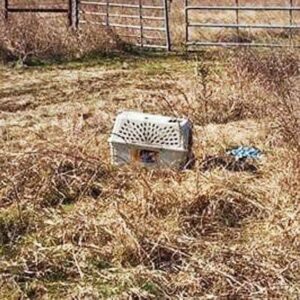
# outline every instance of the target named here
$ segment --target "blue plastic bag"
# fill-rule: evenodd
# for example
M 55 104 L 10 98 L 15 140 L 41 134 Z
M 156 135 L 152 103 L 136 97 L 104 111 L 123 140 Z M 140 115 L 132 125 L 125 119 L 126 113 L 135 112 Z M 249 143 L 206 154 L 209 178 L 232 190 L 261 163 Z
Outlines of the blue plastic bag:
M 249 158 L 254 159 L 260 159 L 262 155 L 262 151 L 254 147 L 240 146 L 241 147 L 234 148 L 228 151 L 227 150 L 227 154 L 234 156 L 237 159 L 245 159 Z

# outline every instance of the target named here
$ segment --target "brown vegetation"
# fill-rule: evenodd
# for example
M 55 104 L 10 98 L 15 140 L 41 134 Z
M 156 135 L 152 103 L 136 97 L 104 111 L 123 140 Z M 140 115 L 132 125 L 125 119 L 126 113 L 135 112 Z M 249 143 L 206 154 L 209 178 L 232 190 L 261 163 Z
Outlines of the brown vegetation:
M 115 38 L 101 27 L 88 26 L 76 31 L 68 27 L 66 16 L 43 17 L 36 14 L 27 14 L 25 15 L 15 15 L 11 17 L 6 21 L 0 18 L 0 57 L 5 61 L 17 60 L 22 63 L 29 63 L 33 60 L 37 59 L 42 60 L 55 60 L 59 61 L 76 59 L 97 54 L 103 54 L 113 50 L 116 46 Z
M 0 72 L 0 299 L 144 299 L 221 298 L 297 298 L 300 293 L 300 224 L 299 195 L 300 167 L 299 163 L 300 143 L 299 105 L 300 91 L 299 53 L 294 50 L 239 50 L 208 50 L 194 56 L 121 55 L 113 58 L 96 58 L 82 62 L 73 62 L 57 65 L 16 68 L 1 64 Z M 190 118 L 194 125 L 194 148 L 196 163 L 192 169 L 182 172 L 171 170 L 148 170 L 130 166 L 119 168 L 111 165 L 107 142 L 117 110 L 129 109 Z M 66 37 L 57 43 L 57 34 L 41 31 L 50 39 L 41 42 L 39 32 L 25 33 L 31 43 L 19 45 L 22 27 L 20 22 L 18 29 L 11 54 L 25 61 L 35 49 L 45 49 L 40 57 L 49 58 L 55 53 L 70 57 L 107 48 L 107 43 L 91 40 L 88 34 L 81 37 L 65 28 Z M 263 159 L 255 163 L 255 172 L 218 168 L 203 170 L 203 159 L 209 155 L 223 155 L 226 149 L 238 145 L 254 145 L 264 152 Z M 76 49 L 67 42 L 74 40 L 83 41 Z M 0 29 L 7 35 L 14 28 Z

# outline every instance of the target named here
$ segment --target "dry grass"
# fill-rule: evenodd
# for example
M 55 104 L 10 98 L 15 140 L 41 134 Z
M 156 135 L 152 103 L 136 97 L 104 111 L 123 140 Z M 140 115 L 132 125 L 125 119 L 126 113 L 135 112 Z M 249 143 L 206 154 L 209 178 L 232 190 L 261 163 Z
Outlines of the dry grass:
M 63 61 L 82 58 L 83 57 L 102 54 L 116 50 L 118 45 L 114 36 L 110 33 L 100 27 L 88 26 L 83 27 L 79 30 L 75 31 L 68 27 L 67 20 L 65 16 L 54 15 L 54 17 L 30 14 L 24 15 L 15 15 L 10 17 L 6 23 L 0 15 L 0 58 L 4 61 L 17 61 L 22 64 L 32 64 L 33 61 L 38 60 Z
M 297 298 L 300 292 L 299 219 L 298 203 L 299 199 L 299 116 L 296 107 L 298 102 L 299 56 L 295 53 L 274 53 L 267 55 L 262 53 L 244 51 L 237 59 L 233 53 L 223 57 L 209 52 L 200 58 L 186 61 L 181 58 L 125 58 L 126 64 L 120 59 L 54 67 L 19 70 L 2 67 L 0 75 L 2 80 L 0 94 L 1 112 L 0 191 L 1 299 L 16 299 L 21 298 L 40 299 L 53 298 L 82 299 L 116 298 L 120 299 L 237 297 L 241 298 Z M 148 171 L 131 167 L 117 168 L 111 166 L 107 141 L 115 113 L 120 109 L 134 109 L 159 113 L 189 116 L 195 125 L 195 142 L 194 149 L 197 160 L 194 169 L 184 172 L 166 170 Z M 265 153 L 256 173 L 232 172 L 221 169 L 205 172 L 200 169 L 201 160 L 207 155 L 221 153 L 227 148 L 238 144 L 250 144 L 261 148 Z M 285 139 L 291 133 L 293 138 Z
M 194 56 L 121 56 L 39 67 L 15 68 L 0 64 L 0 299 L 187 299 L 251 298 L 298 299 L 300 292 L 300 224 L 299 195 L 300 167 L 299 163 L 300 143 L 299 105 L 300 57 L 297 51 L 254 50 L 220 51 L 208 50 Z M 118 168 L 111 165 L 107 141 L 117 112 L 125 109 L 189 117 L 194 125 L 194 148 L 196 163 L 191 170 L 180 172 L 173 170 L 149 170 L 128 166 Z M 95 52 L 107 52 L 113 44 L 103 43 L 103 37 L 93 40 L 94 33 L 74 33 L 63 27 L 53 27 L 53 32 L 33 29 L 22 31 L 27 21 L 39 25 L 40 19 L 20 19 L 17 26 L 0 28 L 2 51 L 25 62 L 35 57 L 52 58 L 53 54 L 66 58 L 80 57 Z M 265 156 L 256 164 L 257 172 L 234 172 L 220 168 L 204 172 L 201 167 L 203 159 L 208 155 L 222 154 L 228 148 L 237 145 L 252 145 L 261 149 Z M 180 27 L 177 38 L 179 44 L 182 32 Z
M 22 63 L 30 63 L 32 59 L 70 60 L 83 57 L 110 52 L 114 50 L 132 50 L 131 47 L 125 47 L 139 42 L 140 33 L 138 29 L 115 28 L 111 30 L 106 30 L 100 25 L 91 24 L 94 22 L 105 23 L 105 17 L 97 15 L 80 14 L 81 21 L 87 21 L 86 25 L 80 25 L 80 30 L 74 31 L 68 28 L 67 15 L 60 14 L 39 15 L 35 14 L 10 14 L 8 23 L 4 21 L 3 14 L 0 10 L 0 60 L 17 60 Z M 190 39 L 203 41 L 228 42 L 266 43 L 289 44 L 289 39 L 291 32 L 293 36 L 293 44 L 298 45 L 300 40 L 299 30 L 290 31 L 281 29 L 273 30 L 247 29 L 234 30 L 230 29 L 200 29 L 190 30 Z M 170 8 L 170 29 L 173 49 L 180 50 L 184 49 L 185 24 L 184 7 L 183 1 L 174 1 Z M 289 25 L 290 19 L 290 11 L 282 12 L 275 11 L 257 12 L 242 11 L 239 16 L 241 24 L 272 24 Z M 235 12 L 210 11 L 192 11 L 188 22 L 215 23 L 231 24 L 236 22 Z M 164 45 L 165 33 L 146 31 L 144 34 L 146 43 Z M 275 5 L 282 6 L 289 5 L 288 1 L 281 0 L 270 2 L 259 0 L 255 1 L 241 0 L 239 5 L 246 6 L 253 5 L 254 1 L 257 5 Z M 125 25 L 129 22 L 135 26 L 139 26 L 141 20 L 135 19 L 118 18 L 111 16 L 111 22 Z M 87 12 L 106 13 L 105 7 L 89 6 L 82 4 L 82 10 Z M 130 15 L 138 13 L 133 8 L 121 9 L 113 8 L 112 14 Z M 162 21 L 151 21 L 144 19 L 144 26 L 163 27 Z M 163 11 L 155 11 L 145 10 L 146 16 L 163 17 Z M 300 21 L 300 13 L 296 11 L 293 14 L 293 24 L 297 25 Z M 149 0 L 143 3 L 150 5 L 161 5 L 161 0 Z M 27 6 L 45 6 L 44 2 L 31 1 Z M 66 7 L 66 2 L 59 0 L 52 4 L 59 7 Z M 24 2 L 20 1 L 10 2 L 15 6 L 25 6 Z M 235 0 L 221 2 L 228 5 L 233 5 Z M 138 0 L 127 0 L 127 3 L 138 4 Z M 211 5 L 210 1 L 202 1 L 202 4 Z M 300 5 L 298 0 L 294 0 L 294 6 Z M 190 5 L 200 4 L 196 1 L 191 1 Z M 147 40 L 146 36 L 157 39 L 155 40 Z
M 189 29 L 189 41 L 214 42 L 233 42 L 256 43 L 267 43 L 288 45 L 291 32 L 286 29 L 258 29 L 240 28 L 239 30 L 228 28 L 209 28 L 195 27 Z M 257 24 L 289 25 L 290 21 L 290 15 L 289 11 L 266 11 L 262 12 L 250 11 L 239 11 L 239 23 L 244 24 L 259 25 Z M 189 23 L 231 24 L 236 24 L 236 13 L 234 10 L 230 11 L 212 10 L 191 10 L 189 13 Z M 171 15 L 171 29 L 173 42 L 177 46 L 183 46 L 185 33 L 184 1 L 173 1 Z M 282 0 L 269 1 L 257 0 L 239 0 L 239 6 L 285 6 L 290 5 L 290 1 Z M 189 6 L 197 6 L 201 5 L 212 6 L 236 6 L 236 0 L 208 1 L 189 0 Z M 299 45 L 300 41 L 300 37 L 299 30 L 292 31 L 294 45 Z M 293 25 L 300 25 L 300 12 L 293 12 Z M 293 6 L 300 6 L 299 0 L 293 0 Z

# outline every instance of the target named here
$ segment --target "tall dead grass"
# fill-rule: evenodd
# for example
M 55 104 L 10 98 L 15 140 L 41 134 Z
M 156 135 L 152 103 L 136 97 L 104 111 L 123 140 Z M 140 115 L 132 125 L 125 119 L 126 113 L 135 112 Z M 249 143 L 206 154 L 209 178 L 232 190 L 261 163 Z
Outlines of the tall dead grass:
M 239 133 L 237 125 L 240 121 L 251 129 L 249 118 L 264 125 L 267 130 L 258 135 L 254 131 L 252 140 L 242 135 L 241 142 L 251 141 L 264 147 L 264 156 L 258 173 L 231 173 L 225 170 L 201 171 L 196 163 L 194 169 L 184 172 L 169 170 L 144 170 L 129 166 L 118 168 L 109 165 L 109 152 L 106 142 L 110 129 L 100 116 L 96 126 L 89 125 L 90 114 L 58 115 L 65 120 L 61 126 L 50 131 L 47 120 L 44 129 L 32 130 L 23 129 L 27 134 L 18 138 L 8 134 L 6 141 L 1 141 L 0 164 L 0 252 L 0 294 L 2 298 L 72 298 L 163 299 L 201 298 L 297 298 L 300 291 L 299 225 L 299 152 L 293 140 L 298 140 L 298 127 L 287 119 L 280 108 L 286 105 L 282 98 L 289 90 L 291 103 L 296 104 L 299 96 L 296 83 L 300 76 L 295 65 L 299 63 L 297 54 L 270 53 L 266 54 L 245 51 L 238 56 L 217 56 L 212 60 L 195 61 L 193 98 L 182 99 L 183 91 L 173 92 L 179 104 L 188 101 L 189 105 L 170 106 L 161 98 L 152 96 L 149 108 L 155 112 L 171 113 L 173 108 L 178 114 L 187 115 L 195 124 L 195 157 L 200 162 L 204 152 L 223 149 Z M 168 77 L 160 86 L 155 84 L 155 88 L 170 95 L 175 84 Z M 240 111 L 232 117 L 227 100 L 229 94 L 236 100 Z M 119 106 L 113 101 L 103 108 L 111 119 Z M 217 101 L 204 101 L 216 97 L 213 86 L 223 88 Z M 135 84 L 149 84 L 153 78 L 152 74 Z M 132 102 L 122 100 L 122 107 L 136 108 Z M 213 127 L 218 134 L 216 138 L 207 136 Z M 127 72 L 120 73 L 130 81 L 135 80 Z M 286 138 L 291 127 L 293 131 L 293 138 Z M 82 95 L 83 103 L 92 91 Z M 185 85 L 193 74 L 187 73 Z M 228 141 L 223 142 L 223 134 L 228 136 Z M 260 112 L 255 115 L 255 108 L 260 107 Z M 94 77 L 94 84 L 100 81 Z M 180 73 L 180 83 L 184 75 Z
M 236 52 L 203 51 L 193 60 L 157 64 L 144 60 L 140 72 L 137 61 L 132 69 L 113 70 L 102 77 L 100 67 L 83 71 L 83 76 L 73 80 L 75 70 L 58 70 L 58 81 L 45 72 L 42 79 L 32 86 L 27 86 L 31 73 L 24 70 L 18 74 L 16 81 L 27 76 L 25 97 L 30 96 L 28 107 L 16 90 L 21 86 L 10 88 L 13 84 L 6 84 L 0 96 L 1 113 L 0 150 L 0 299 L 184 299 L 217 299 L 284 298 L 297 299 L 300 293 L 300 234 L 299 188 L 300 174 L 299 158 L 299 64 L 300 60 L 298 52 L 240 50 Z M 171 170 L 146 170 L 128 166 L 117 168 L 111 165 L 107 140 L 116 110 L 121 109 L 134 109 L 189 117 L 194 124 L 194 152 L 197 160 L 193 169 L 182 172 Z M 31 18 L 15 27 L 2 27 L 4 52 L 25 63 L 36 55 L 47 58 L 58 52 L 60 57 L 72 57 L 106 49 L 110 43 L 103 45 L 103 36 L 94 41 L 95 34 L 74 33 L 65 27 L 55 27 L 54 33 L 30 25 L 30 31 L 22 27 L 25 23 L 40 25 L 40 21 Z M 222 169 L 205 172 L 198 167 L 205 154 L 222 152 L 234 143 L 253 144 L 262 148 L 265 157 L 259 162 L 259 172 L 253 173 L 241 172 L 237 173 Z M 96 106 L 86 112 L 80 108 L 92 101 L 106 101 L 103 106 Z M 21 122 L 5 123 L 12 116 Z M 71 106 L 74 98 L 83 106 Z M 71 80 L 64 86 L 64 76 Z M 10 29 L 16 38 L 10 40 Z M 6 72 L 13 76 L 14 69 Z M 54 102 L 60 105 L 53 110 Z
M 100 26 L 85 26 L 76 31 L 68 27 L 65 16 L 61 17 L 56 15 L 55 17 L 32 14 L 21 14 L 10 17 L 7 21 L 0 17 L 0 52 L 1 56 L 4 61 L 14 60 L 18 60 L 22 63 L 27 63 L 34 59 L 59 60 L 67 60 L 79 58 L 86 56 L 106 53 L 113 50 L 116 46 L 115 38 Z
M 88 25 L 80 26 L 80 30 L 74 31 L 67 27 L 66 16 L 53 15 L 21 14 L 11 15 L 8 21 L 4 21 L 3 14 L 0 13 L 0 54 L 3 60 L 16 59 L 24 62 L 29 60 L 33 57 L 44 59 L 54 58 L 55 59 L 68 59 L 77 58 L 97 53 L 103 53 L 115 50 L 122 50 L 126 44 L 130 45 L 134 41 L 125 37 L 123 38 L 117 35 L 135 35 L 139 36 L 140 33 L 135 30 L 132 31 L 124 30 L 119 31 L 115 29 L 107 30 L 102 27 L 88 22 Z M 253 30 L 239 30 L 239 34 L 234 30 L 223 29 L 217 30 L 210 30 L 203 29 L 199 30 L 191 30 L 190 36 L 196 40 L 226 42 L 245 42 L 249 43 L 253 42 L 288 43 L 290 32 L 289 30 Z M 170 9 L 170 29 L 173 49 L 184 49 L 185 24 L 184 9 L 184 2 L 172 2 Z M 276 23 L 289 24 L 288 13 L 275 13 L 269 12 L 262 15 L 258 13 L 241 15 L 242 22 L 251 24 L 258 23 L 267 23 L 274 24 Z M 202 13 L 192 14 L 191 19 L 196 22 L 225 23 L 235 23 L 235 14 L 231 14 L 211 12 Z M 297 30 L 293 30 L 294 39 L 294 43 L 297 44 L 299 40 L 299 35 Z M 91 21 L 103 22 L 103 20 L 97 16 L 91 16 Z M 130 10 L 125 12 L 121 9 L 115 12 L 122 14 L 126 13 L 128 14 L 137 13 Z M 119 19 L 113 18 L 117 23 L 125 24 L 128 19 Z M 294 13 L 294 22 L 296 25 L 299 21 L 298 13 Z M 134 19 L 129 22 L 138 27 L 139 21 Z M 151 4 L 159 5 L 159 1 L 154 1 L 147 2 Z M 154 27 L 160 27 L 162 24 L 158 22 L 153 24 Z M 89 15 L 82 14 L 82 19 L 88 18 Z M 98 8 L 92 7 L 88 10 L 97 10 Z M 157 32 L 151 37 L 158 37 Z M 138 4 L 135 0 L 130 3 Z M 163 16 L 150 12 L 156 16 Z M 258 5 L 263 2 L 257 1 Z M 162 39 L 162 34 L 158 36 Z
M 247 79 L 252 80 L 259 80 L 260 84 L 269 92 L 266 106 L 264 111 L 267 116 L 273 117 L 276 121 L 276 125 L 280 134 L 283 139 L 297 149 L 298 153 L 300 149 L 300 107 L 299 103 L 300 93 L 299 86 L 300 70 L 299 55 L 298 51 L 288 50 L 284 52 L 280 51 L 269 51 L 258 55 L 255 51 L 240 53 L 238 61 L 239 62 L 238 69 L 246 71 Z

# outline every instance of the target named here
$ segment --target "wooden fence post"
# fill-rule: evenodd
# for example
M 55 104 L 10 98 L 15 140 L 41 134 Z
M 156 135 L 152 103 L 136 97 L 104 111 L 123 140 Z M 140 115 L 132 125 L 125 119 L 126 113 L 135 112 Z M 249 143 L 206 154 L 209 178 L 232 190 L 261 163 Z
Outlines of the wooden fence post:
M 9 5 L 8 0 L 4 0 L 4 16 L 7 21 L 8 18 L 8 7 Z
M 68 16 L 69 22 L 69 26 L 73 28 L 73 29 L 77 29 L 79 24 L 79 0 L 69 0 L 69 11 Z
M 69 27 L 72 27 L 72 6 L 73 2 L 74 1 L 70 0 L 68 2 L 68 15 Z
M 164 10 L 165 24 L 166 40 L 167 51 L 171 51 L 171 40 L 170 33 L 169 20 L 169 16 L 168 1 L 170 0 L 164 0 Z
M 79 26 L 80 10 L 80 0 L 75 0 L 76 5 L 75 14 L 75 28 L 77 29 Z

